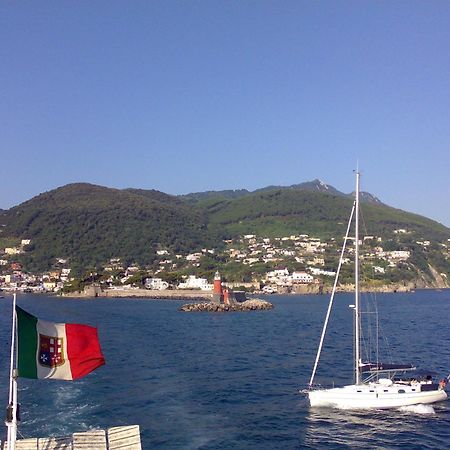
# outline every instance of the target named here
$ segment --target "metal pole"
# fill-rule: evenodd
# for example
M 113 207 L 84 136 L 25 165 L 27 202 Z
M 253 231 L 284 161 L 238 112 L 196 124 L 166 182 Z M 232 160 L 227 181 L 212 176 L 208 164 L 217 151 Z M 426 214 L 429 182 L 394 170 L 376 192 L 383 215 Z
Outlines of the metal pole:
M 358 171 L 356 171 L 356 189 L 355 200 L 356 210 L 355 233 L 355 384 L 360 384 L 361 378 L 359 369 L 360 357 L 360 307 L 359 284 L 359 199 L 360 179 L 360 175 Z
M 12 414 L 11 421 L 7 421 L 6 424 L 8 428 L 8 450 L 15 450 L 16 446 L 17 428 L 17 386 L 16 373 L 14 365 L 15 360 L 16 328 L 16 315 L 15 311 L 16 307 L 16 293 L 14 292 L 13 296 L 12 319 L 11 349 L 10 356 L 10 372 L 9 395 L 9 404 L 8 406 L 12 408 Z

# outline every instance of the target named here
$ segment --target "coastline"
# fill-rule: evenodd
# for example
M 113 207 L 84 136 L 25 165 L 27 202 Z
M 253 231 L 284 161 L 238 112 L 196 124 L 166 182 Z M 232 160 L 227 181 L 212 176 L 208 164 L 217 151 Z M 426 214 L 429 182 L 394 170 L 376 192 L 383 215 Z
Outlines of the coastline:
M 177 300 L 185 300 L 208 301 L 212 300 L 212 291 L 192 290 L 163 290 L 133 289 L 117 289 L 109 290 L 91 289 L 87 288 L 82 292 L 78 292 L 61 294 L 62 297 L 69 298 L 143 298 L 154 299 Z
M 83 298 L 87 299 L 92 298 L 133 298 L 167 300 L 191 300 L 201 302 L 208 302 L 212 300 L 213 295 L 213 291 L 191 290 L 165 290 L 131 289 L 109 289 L 105 290 L 88 287 L 82 292 L 76 292 L 63 294 L 59 293 L 58 295 L 65 298 Z M 450 287 L 419 287 L 407 285 L 395 285 L 391 286 L 367 287 L 361 289 L 361 292 L 388 293 L 393 293 L 414 292 L 416 289 L 421 290 L 445 290 L 450 289 Z M 297 289 L 291 292 L 279 292 L 271 294 L 266 294 L 261 292 L 249 293 L 247 295 L 265 295 L 269 296 L 274 295 L 329 295 L 332 289 L 327 287 L 312 289 L 306 285 L 304 289 Z M 350 285 L 338 287 L 337 292 L 354 292 L 354 287 Z

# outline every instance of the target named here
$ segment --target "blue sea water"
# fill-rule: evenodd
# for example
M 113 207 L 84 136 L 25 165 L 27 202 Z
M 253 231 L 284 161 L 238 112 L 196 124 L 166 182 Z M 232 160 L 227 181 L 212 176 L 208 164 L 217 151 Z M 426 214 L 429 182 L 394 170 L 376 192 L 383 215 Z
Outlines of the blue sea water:
M 82 300 L 20 294 L 18 304 L 33 314 L 49 321 L 84 323 L 97 326 L 107 364 L 80 380 L 72 382 L 19 379 L 19 390 L 22 420 L 20 431 L 24 437 L 34 436 L 65 435 L 88 429 L 130 424 L 140 424 L 143 449 L 402 449 L 450 449 L 450 405 L 448 401 L 437 405 L 385 411 L 368 412 L 310 408 L 306 399 L 298 390 L 306 386 L 309 379 L 328 301 L 328 296 L 271 296 L 274 310 L 248 313 L 184 313 L 177 311 L 183 302 L 136 299 L 106 299 Z M 411 362 L 434 371 L 441 377 L 450 373 L 450 291 L 418 291 L 410 294 L 384 294 L 378 296 L 379 316 L 392 351 L 403 362 Z M 317 381 L 343 383 L 352 382 L 352 310 L 347 306 L 354 301 L 349 294 L 339 294 L 336 298 Z M 0 302 L 0 401 L 7 404 L 11 303 L 7 297 Z

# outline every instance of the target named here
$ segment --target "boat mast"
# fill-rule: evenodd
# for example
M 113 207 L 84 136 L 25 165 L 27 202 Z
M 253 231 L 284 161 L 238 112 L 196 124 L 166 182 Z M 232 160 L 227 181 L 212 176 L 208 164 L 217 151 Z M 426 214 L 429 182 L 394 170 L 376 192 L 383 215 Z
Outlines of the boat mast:
M 13 295 L 12 316 L 12 329 L 11 342 L 10 365 L 9 401 L 7 409 L 7 416 L 6 420 L 7 430 L 7 441 L 8 443 L 7 450 L 15 450 L 16 446 L 18 409 L 17 405 L 17 372 L 15 368 L 15 361 L 16 329 L 16 294 L 15 291 Z
M 358 170 L 356 170 L 356 182 L 355 205 L 356 212 L 355 227 L 355 334 L 354 332 L 355 340 L 355 384 L 361 384 L 361 379 L 359 367 L 360 363 L 360 311 L 359 278 L 359 200 L 360 178 L 360 174 Z

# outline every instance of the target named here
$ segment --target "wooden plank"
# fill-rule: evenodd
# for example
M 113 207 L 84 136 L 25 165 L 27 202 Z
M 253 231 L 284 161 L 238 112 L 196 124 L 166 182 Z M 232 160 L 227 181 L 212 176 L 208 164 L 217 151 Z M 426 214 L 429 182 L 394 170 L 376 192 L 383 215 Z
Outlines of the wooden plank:
M 108 442 L 108 450 L 142 450 L 141 444 L 140 433 L 139 425 L 133 425 L 131 426 L 124 426 L 114 427 L 108 428 L 107 432 Z
M 121 426 L 108 428 L 107 432 L 104 430 L 93 430 L 85 432 L 74 433 L 73 436 L 57 437 L 23 439 L 16 441 L 16 449 L 19 450 L 142 450 L 139 425 L 134 425 L 130 426 Z M 0 442 L 0 450 L 7 450 L 7 442 Z
M 38 450 L 38 442 L 37 438 L 28 438 L 26 439 L 22 439 L 16 440 L 16 450 Z M 7 441 L 5 441 L 1 447 L 2 449 L 6 450 L 8 447 Z
M 75 433 L 73 435 L 73 450 L 107 450 L 106 441 L 106 437 L 105 430 L 91 430 L 91 431 Z
M 72 441 L 72 436 L 67 436 L 65 437 L 59 437 L 39 438 L 38 443 L 38 450 L 73 450 Z

